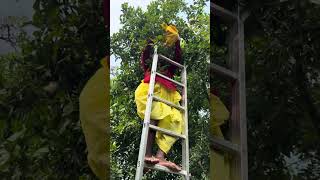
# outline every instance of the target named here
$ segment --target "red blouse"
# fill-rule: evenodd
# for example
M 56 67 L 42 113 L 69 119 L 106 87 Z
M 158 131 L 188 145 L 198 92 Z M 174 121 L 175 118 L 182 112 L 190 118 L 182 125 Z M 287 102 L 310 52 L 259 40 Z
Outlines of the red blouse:
M 147 45 L 145 49 L 143 50 L 140 61 L 141 63 L 141 65 L 144 71 L 144 81 L 145 83 L 149 83 L 150 81 L 150 77 L 151 75 L 150 70 L 147 66 L 145 62 L 146 59 L 150 58 L 150 54 L 152 49 L 152 46 L 151 45 Z M 155 81 L 159 83 L 169 90 L 176 90 L 176 85 L 173 83 L 161 77 L 157 76 L 156 77 Z M 174 61 L 180 63 L 182 59 L 182 51 L 180 45 L 180 41 L 177 41 L 175 44 L 175 54 Z M 174 74 L 175 71 L 177 67 L 174 65 L 170 64 L 169 68 L 164 71 L 163 71 L 160 73 L 170 78 L 173 78 Z M 147 44 L 152 43 L 152 42 L 150 39 Z

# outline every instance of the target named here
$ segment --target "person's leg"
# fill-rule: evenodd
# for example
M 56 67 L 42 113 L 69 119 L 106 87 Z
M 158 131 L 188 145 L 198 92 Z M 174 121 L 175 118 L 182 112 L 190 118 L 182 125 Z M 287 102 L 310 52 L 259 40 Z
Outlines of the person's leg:
M 165 157 L 166 156 L 165 152 L 164 152 L 160 149 L 159 149 L 156 155 L 156 159 L 157 158 L 159 159 L 159 163 L 158 164 L 166 167 L 172 170 L 173 171 L 181 171 L 181 167 L 180 167 L 174 163 L 166 160 Z
M 151 129 L 150 128 L 147 141 L 147 145 L 145 157 L 145 162 L 150 164 L 154 164 L 159 163 L 159 159 L 156 158 L 152 156 L 152 148 L 155 137 L 156 131 L 155 131 Z M 155 125 L 157 125 L 157 121 L 155 120 L 150 120 L 150 124 Z

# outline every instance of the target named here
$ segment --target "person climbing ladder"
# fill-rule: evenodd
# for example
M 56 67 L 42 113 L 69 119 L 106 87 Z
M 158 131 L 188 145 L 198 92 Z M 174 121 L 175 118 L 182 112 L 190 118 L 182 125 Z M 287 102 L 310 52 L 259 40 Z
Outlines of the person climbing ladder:
M 153 164 L 158 164 L 166 167 L 174 171 L 180 171 L 181 167 L 172 162 L 166 160 L 165 158 L 174 143 L 176 142 L 177 138 L 164 134 L 158 131 L 150 130 L 148 135 L 147 146 L 144 163 Z M 152 105 L 150 124 L 181 134 L 184 127 L 183 117 L 181 112 L 175 108 L 168 105 L 162 102 L 153 102 Z M 151 73 L 148 64 L 151 60 L 154 43 L 153 40 L 149 40 L 141 55 L 141 65 L 144 71 L 144 78 L 135 91 L 135 99 L 138 115 L 143 121 L 145 113 Z M 179 106 L 179 101 L 181 100 L 181 96 L 177 90 L 175 84 L 161 77 L 157 76 L 155 80 L 156 82 L 154 89 L 154 95 L 173 103 Z M 180 45 L 180 39 L 178 31 L 174 25 L 170 25 L 162 24 L 162 28 L 166 31 L 164 49 L 169 51 L 174 51 L 174 61 L 181 63 L 182 59 L 182 51 Z M 164 65 L 160 63 L 160 72 L 164 75 L 172 79 L 177 68 L 173 65 Z M 155 156 L 152 155 L 152 149 L 154 138 L 159 148 Z

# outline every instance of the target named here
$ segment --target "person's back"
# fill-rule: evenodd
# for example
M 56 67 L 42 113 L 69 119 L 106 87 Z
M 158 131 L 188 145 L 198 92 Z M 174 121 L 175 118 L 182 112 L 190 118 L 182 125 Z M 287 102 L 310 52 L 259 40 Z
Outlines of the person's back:
M 85 136 L 85 140 L 87 145 L 88 154 L 87 158 L 90 167 L 99 179 L 106 179 L 108 174 L 109 165 L 109 161 L 108 146 L 106 139 L 108 136 L 107 126 L 109 119 L 109 109 L 108 111 L 109 103 L 109 99 L 107 95 L 109 91 L 109 75 L 108 58 L 104 58 L 101 62 L 102 63 L 102 67 L 96 71 L 96 72 L 89 80 L 86 84 L 81 93 L 79 99 L 79 104 L 80 120 L 82 129 Z

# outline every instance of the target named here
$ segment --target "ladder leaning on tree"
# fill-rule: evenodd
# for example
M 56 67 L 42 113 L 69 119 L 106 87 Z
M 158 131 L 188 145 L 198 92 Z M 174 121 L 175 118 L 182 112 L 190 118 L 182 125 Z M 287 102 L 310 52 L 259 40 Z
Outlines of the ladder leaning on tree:
M 245 82 L 245 67 L 244 44 L 244 20 L 248 14 L 244 14 L 238 2 L 237 12 L 232 12 L 212 2 L 211 3 L 211 13 L 217 16 L 226 23 L 231 26 L 230 30 L 228 43 L 229 55 L 228 64 L 230 69 L 211 63 L 209 67 L 210 69 L 210 75 L 215 73 L 224 77 L 232 82 L 232 103 L 230 128 L 231 132 L 231 136 L 230 141 L 225 140 L 214 137 L 210 137 L 210 142 L 213 147 L 229 153 L 233 155 L 231 166 L 231 176 L 232 180 L 248 180 L 247 149 L 246 105 Z
M 151 71 L 151 75 L 149 84 L 149 88 L 146 108 L 141 137 L 136 171 L 135 180 L 141 180 L 143 176 L 143 170 L 145 167 L 148 168 L 169 173 L 179 174 L 179 175 L 183 176 L 185 180 L 190 180 L 189 165 L 189 154 L 188 131 L 188 119 L 187 96 L 187 80 L 186 67 L 164 56 L 157 53 L 157 47 L 155 47 Z M 171 171 L 171 170 L 163 166 L 157 164 L 153 165 L 149 165 L 144 162 L 145 155 L 146 151 L 147 141 L 147 137 L 150 129 L 156 130 L 168 135 L 182 139 L 182 170 L 178 172 Z M 151 109 L 153 100 L 162 102 L 179 110 L 184 114 L 183 118 L 185 126 L 182 135 L 150 124 Z M 156 76 L 159 76 L 172 82 L 181 87 L 182 87 L 182 95 L 183 99 L 182 102 L 182 106 L 174 104 L 166 100 L 162 99 L 158 97 L 153 94 L 154 90 Z M 182 69 L 181 78 L 181 83 L 174 80 L 157 72 L 157 64 L 160 59 L 165 61 L 178 67 Z

